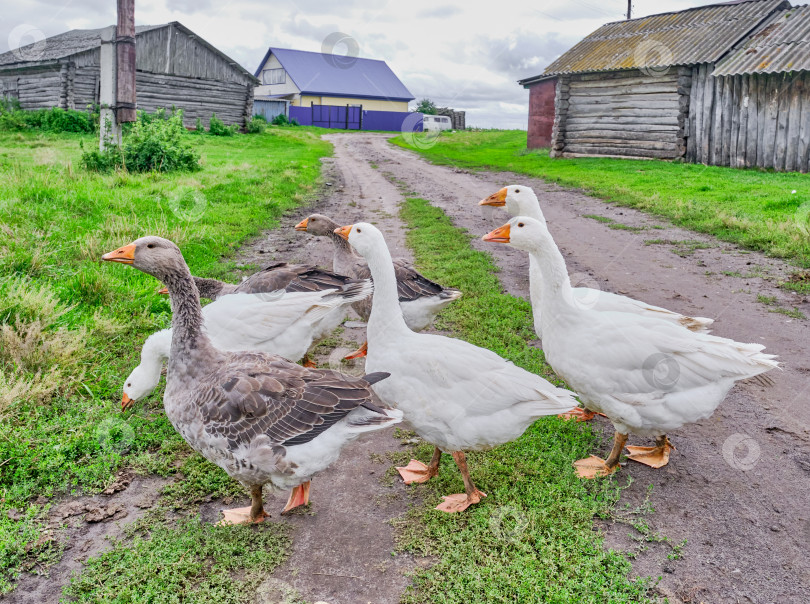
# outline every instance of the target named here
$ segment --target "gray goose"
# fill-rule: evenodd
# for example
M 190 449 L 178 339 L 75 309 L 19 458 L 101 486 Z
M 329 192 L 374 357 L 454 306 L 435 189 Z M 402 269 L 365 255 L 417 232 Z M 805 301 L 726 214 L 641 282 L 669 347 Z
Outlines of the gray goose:
M 357 379 L 331 370 L 318 370 L 302 367 L 276 355 L 256 352 L 223 352 L 213 346 L 203 327 L 203 315 L 194 281 L 179 249 L 173 242 L 149 235 L 102 256 L 103 260 L 128 264 L 162 281 L 168 288 L 173 310 L 171 352 L 169 359 L 164 404 L 167 417 L 190 446 L 250 489 L 252 501 L 251 507 L 224 511 L 224 523 L 261 522 L 268 516 L 263 507 L 262 487 L 267 484 L 279 489 L 293 488 L 285 510 L 308 503 L 309 483 L 312 476 L 324 470 L 338 458 L 342 446 L 362 433 L 384 428 L 402 420 L 401 411 L 381 409 L 370 385 L 388 377 L 389 373 L 377 372 Z
M 431 324 L 438 312 L 462 295 L 461 291 L 444 287 L 428 279 L 416 271 L 406 259 L 396 257 L 393 261 L 399 300 L 406 325 L 413 331 L 421 331 Z M 365 259 L 354 251 L 349 243 L 334 232 L 342 226 L 323 214 L 312 214 L 296 225 L 295 230 L 318 236 L 328 237 L 334 245 L 333 270 L 338 273 L 348 275 L 356 279 L 367 279 L 371 277 L 371 272 Z M 352 304 L 352 308 L 367 322 L 371 312 L 371 297 Z M 368 342 L 364 342 L 358 351 L 347 356 L 347 359 L 366 356 Z
M 201 298 L 207 298 L 214 301 L 223 296 L 240 293 L 251 294 L 260 294 L 284 291 L 288 293 L 305 292 L 313 292 L 342 289 L 357 280 L 322 269 L 313 265 L 276 262 L 236 284 L 228 283 L 211 278 L 193 277 Z M 346 316 L 347 308 L 338 306 L 331 312 L 322 317 L 315 325 L 311 350 L 322 340 L 330 335 L 340 324 Z M 308 352 L 301 359 L 306 367 L 316 367 Z M 165 294 L 169 292 L 164 288 L 159 292 Z

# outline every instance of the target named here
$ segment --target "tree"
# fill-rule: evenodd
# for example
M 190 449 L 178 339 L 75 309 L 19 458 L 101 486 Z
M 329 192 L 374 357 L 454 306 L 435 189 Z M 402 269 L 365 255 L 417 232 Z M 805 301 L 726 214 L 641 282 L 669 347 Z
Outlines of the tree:
M 415 112 L 419 112 L 424 114 L 433 115 L 437 114 L 436 106 L 434 102 L 427 98 L 423 98 L 416 104 Z

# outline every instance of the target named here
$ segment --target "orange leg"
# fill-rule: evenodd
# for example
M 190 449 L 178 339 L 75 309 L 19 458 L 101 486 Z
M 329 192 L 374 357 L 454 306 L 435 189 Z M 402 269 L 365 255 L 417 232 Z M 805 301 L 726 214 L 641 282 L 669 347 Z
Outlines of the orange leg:
M 621 452 L 629 435 L 616 432 L 614 436 L 614 444 L 610 454 L 606 460 L 593 456 L 574 462 L 574 466 L 579 477 L 589 479 L 608 475 L 613 473 L 618 467 Z
M 306 354 L 305 354 L 302 360 L 302 364 L 304 367 L 311 368 L 316 368 L 317 366 L 316 362 L 310 357 L 308 353 Z
M 219 523 L 224 525 L 233 524 L 238 524 L 259 523 L 270 517 L 263 508 L 262 485 L 251 485 L 251 493 L 252 503 L 250 507 L 223 510 L 223 518 Z
M 345 360 L 350 360 L 365 357 L 367 354 L 367 341 L 364 341 L 362 345 L 354 352 L 344 357 Z
M 467 509 L 471 505 L 479 503 L 486 494 L 478 490 L 473 483 L 469 473 L 465 454 L 461 451 L 451 453 L 458 467 L 461 472 L 465 487 L 465 494 L 455 494 L 442 497 L 445 500 L 434 509 L 448 513 L 461 512 Z
M 438 474 L 441 452 L 439 448 L 435 447 L 432 459 L 428 466 L 418 460 L 412 459 L 406 467 L 397 467 L 398 471 L 406 484 L 423 483 L 434 477 Z
M 310 480 L 293 488 L 291 492 L 286 505 L 282 512 L 284 514 L 295 508 L 309 504 Z
M 591 421 L 596 415 L 605 416 L 601 413 L 596 413 L 587 409 L 579 407 L 576 407 L 568 412 L 560 414 L 557 416 L 567 420 L 574 419 L 580 422 Z
M 656 438 L 656 447 L 650 447 L 626 446 L 629 453 L 628 459 L 644 464 L 657 469 L 666 465 L 669 461 L 670 451 L 675 449 L 668 440 L 665 434 Z

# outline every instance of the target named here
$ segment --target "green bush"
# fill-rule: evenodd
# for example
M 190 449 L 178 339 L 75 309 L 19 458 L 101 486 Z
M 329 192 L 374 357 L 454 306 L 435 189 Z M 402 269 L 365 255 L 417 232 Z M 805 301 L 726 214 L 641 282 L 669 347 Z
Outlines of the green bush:
M 235 125 L 228 126 L 213 113 L 209 121 L 209 134 L 216 136 L 233 136 L 239 127 Z
M 125 169 L 132 172 L 149 172 L 192 171 L 200 168 L 199 156 L 187 139 L 182 110 L 176 110 L 167 116 L 164 109 L 159 109 L 155 114 L 138 113 L 138 118 L 124 137 L 122 148 L 110 147 L 102 152 L 95 150 L 82 153 L 82 162 L 85 168 L 92 171 L 106 172 L 115 169 Z
M 282 126 L 289 125 L 290 122 L 285 114 L 279 114 L 274 117 L 271 122 L 274 125 Z
M 21 109 L 18 99 L 3 97 L 0 103 L 0 130 L 23 131 L 21 130 L 36 129 L 59 133 L 64 132 L 82 133 L 95 131 L 95 124 L 91 113 L 59 108 L 42 109 L 29 111 Z
M 248 123 L 246 127 L 246 133 L 251 134 L 260 134 L 265 131 L 267 127 L 267 123 L 266 119 L 262 116 L 254 116 Z
M 200 117 L 199 116 L 196 120 L 195 125 L 195 133 L 200 134 L 204 134 L 205 132 L 205 128 Z

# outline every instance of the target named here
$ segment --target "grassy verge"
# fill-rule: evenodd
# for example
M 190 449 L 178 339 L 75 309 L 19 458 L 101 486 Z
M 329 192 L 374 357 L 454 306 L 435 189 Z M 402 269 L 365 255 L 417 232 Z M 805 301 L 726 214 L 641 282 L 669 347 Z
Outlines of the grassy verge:
M 627 160 L 602 158 L 550 159 L 547 150 L 526 151 L 526 132 L 516 131 L 461 132 L 444 133 L 433 145 L 426 148 L 409 145 L 401 136 L 394 139 L 395 144 L 418 151 L 433 162 L 473 169 L 506 170 L 582 189 L 603 199 L 665 217 L 678 225 L 778 257 L 789 259 L 801 267 L 810 267 L 810 176 L 796 173 L 779 173 L 657 161 Z
M 13 589 L 13 581 L 22 569 L 41 570 L 58 558 L 62 544 L 43 530 L 53 498 L 66 493 L 99 492 L 115 481 L 116 472 L 127 464 L 142 472 L 174 474 L 189 451 L 160 410 L 158 395 L 123 417 L 119 411 L 122 380 L 137 361 L 140 346 L 148 334 L 169 324 L 170 310 L 166 300 L 155 294 L 159 283 L 141 272 L 99 263 L 100 255 L 145 234 L 161 235 L 177 242 L 195 274 L 233 279 L 233 264 L 226 259 L 248 238 L 273 225 L 282 212 L 304 201 L 314 190 L 320 173 L 320 160 L 332 148 L 309 128 L 271 128 L 265 134 L 229 137 L 192 136 L 203 159 L 203 169 L 195 173 L 98 175 L 79 169 L 80 141 L 87 147 L 97 144 L 93 135 L 61 135 L 29 133 L 0 133 L 0 594 Z M 197 552 L 186 558 L 202 563 Z
M 527 602 L 632 602 L 645 600 L 650 581 L 629 579 L 630 564 L 624 556 L 603 549 L 601 535 L 593 530 L 594 516 L 607 514 L 618 498 L 619 489 L 614 479 L 585 484 L 575 476 L 570 462 L 591 454 L 597 439 L 589 426 L 548 417 L 535 423 L 519 440 L 488 452 L 468 455 L 474 481 L 489 497 L 463 514 L 448 515 L 432 510 L 443 494 L 464 491 L 457 468 L 445 460 L 438 478 L 418 487 L 426 502 L 396 524 L 401 549 L 436 558 L 436 564 L 416 574 L 414 584 L 402 600 L 408 603 Z M 407 228 L 407 244 L 413 249 L 417 264 L 428 277 L 464 291 L 464 297 L 443 312 L 441 326 L 452 331 L 454 335 L 494 351 L 522 367 L 553 380 L 551 369 L 544 363 L 543 352 L 525 343 L 534 338 L 528 302 L 502 293 L 490 255 L 471 249 L 468 234 L 454 227 L 446 215 L 423 199 L 409 198 L 400 210 Z M 416 453 L 426 462 L 432 450 L 425 444 Z

